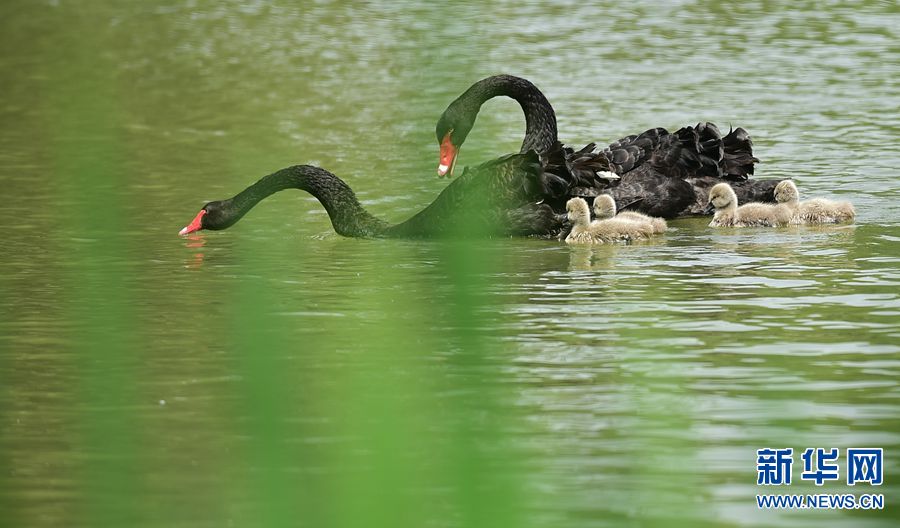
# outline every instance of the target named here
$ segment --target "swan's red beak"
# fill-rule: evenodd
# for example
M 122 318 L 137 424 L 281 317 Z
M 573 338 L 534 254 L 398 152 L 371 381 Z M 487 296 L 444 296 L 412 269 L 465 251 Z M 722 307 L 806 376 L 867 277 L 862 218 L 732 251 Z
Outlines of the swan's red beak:
M 202 229 L 202 217 L 208 212 L 203 208 L 196 216 L 191 223 L 179 231 L 179 235 L 183 236 Z
M 449 174 L 452 174 L 458 152 L 458 148 L 452 144 L 449 131 L 444 137 L 440 145 L 440 163 L 438 169 L 438 176 L 443 177 Z

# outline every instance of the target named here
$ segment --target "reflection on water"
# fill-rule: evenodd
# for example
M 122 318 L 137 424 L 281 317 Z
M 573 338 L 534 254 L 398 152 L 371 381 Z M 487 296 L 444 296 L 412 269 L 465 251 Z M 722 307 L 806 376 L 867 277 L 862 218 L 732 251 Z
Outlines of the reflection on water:
M 185 263 L 184 267 L 191 269 L 196 269 L 201 268 L 203 264 L 204 254 L 200 249 L 206 245 L 206 237 L 198 234 L 193 234 L 185 237 L 184 247 L 197 251 L 192 254 L 189 260 Z
M 681 2 L 612 4 L 518 2 L 445 6 L 359 5 L 274 6 L 264 3 L 92 6 L 56 3 L 5 6 L 0 65 L 5 91 L 0 172 L 4 187 L 0 337 L 0 517 L 14 526 L 215 526 L 229 525 L 388 526 L 889 526 L 896 522 L 900 344 L 900 209 L 896 187 L 898 89 L 897 12 L 890 3 L 827 4 Z M 705 119 L 746 128 L 754 135 L 759 177 L 793 177 L 804 194 L 852 199 L 860 215 L 856 225 L 729 230 L 708 229 L 708 218 L 677 220 L 663 237 L 640 244 L 581 247 L 550 241 L 504 239 L 467 242 L 348 240 L 333 234 L 323 209 L 310 196 L 290 191 L 273 196 L 228 231 L 173 236 L 205 201 L 231 196 L 266 173 L 296 163 L 320 164 L 346 179 L 373 213 L 396 222 L 421 209 L 447 184 L 433 177 L 437 156 L 433 125 L 445 105 L 476 79 L 501 71 L 529 77 L 544 89 L 558 111 L 562 139 L 575 143 L 609 140 L 653 126 L 675 127 Z M 886 511 L 760 512 L 755 507 L 755 450 L 770 447 L 884 447 Z M 488 103 L 466 143 L 460 163 L 472 164 L 518 149 L 525 120 L 509 100 Z M 796 479 L 789 492 L 861 493 L 835 483 L 816 490 Z

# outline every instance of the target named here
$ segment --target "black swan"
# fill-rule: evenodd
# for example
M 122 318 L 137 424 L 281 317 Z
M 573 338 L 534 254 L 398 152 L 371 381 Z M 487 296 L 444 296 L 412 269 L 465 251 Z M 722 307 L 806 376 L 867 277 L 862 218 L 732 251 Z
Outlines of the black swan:
M 533 236 L 556 237 L 565 227 L 564 215 L 556 214 L 548 204 L 539 202 L 543 200 L 541 182 L 544 171 L 537 153 L 531 152 L 509 155 L 469 168 L 446 188 L 430 205 L 406 221 L 393 226 L 373 216 L 362 207 L 351 188 L 342 180 L 326 170 L 308 165 L 291 166 L 266 176 L 232 198 L 207 203 L 190 223 L 178 233 L 183 236 L 202 229 L 221 230 L 232 226 L 260 201 L 278 191 L 294 188 L 309 192 L 325 207 L 336 233 L 349 237 L 380 237 L 417 238 L 468 235 Z
M 439 177 L 452 172 L 459 150 L 473 126 L 481 105 L 493 97 L 508 96 L 520 104 L 526 119 L 526 132 L 520 151 L 536 150 L 545 164 L 553 163 L 551 153 L 563 151 L 565 159 L 561 163 L 571 174 L 562 177 L 572 186 L 564 194 L 591 198 L 606 192 L 616 200 L 619 210 L 632 209 L 654 216 L 667 218 L 708 214 L 707 201 L 709 188 L 723 181 L 729 181 L 742 202 L 758 201 L 774 202 L 773 191 L 779 180 L 749 180 L 758 161 L 752 154 L 752 143 L 748 133 L 742 128 L 734 129 L 723 137 L 714 123 L 705 123 L 684 127 L 672 134 L 662 127 L 620 139 L 596 154 L 593 143 L 576 152 L 569 148 L 561 149 L 558 143 L 555 112 L 549 102 L 536 86 L 525 79 L 508 75 L 498 75 L 479 80 L 449 105 L 437 123 L 436 136 L 440 146 Z M 596 173 L 604 167 L 621 178 L 615 180 Z M 575 163 L 586 165 L 595 172 L 577 170 Z M 547 173 L 560 174 L 557 170 L 547 167 Z

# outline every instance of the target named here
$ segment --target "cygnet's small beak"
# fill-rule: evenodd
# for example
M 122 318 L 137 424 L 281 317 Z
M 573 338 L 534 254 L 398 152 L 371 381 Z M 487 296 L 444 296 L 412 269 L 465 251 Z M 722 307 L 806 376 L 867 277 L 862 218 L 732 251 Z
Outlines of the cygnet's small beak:
M 707 215 L 711 215 L 715 214 L 716 209 L 712 202 L 709 202 L 703 212 L 703 214 Z

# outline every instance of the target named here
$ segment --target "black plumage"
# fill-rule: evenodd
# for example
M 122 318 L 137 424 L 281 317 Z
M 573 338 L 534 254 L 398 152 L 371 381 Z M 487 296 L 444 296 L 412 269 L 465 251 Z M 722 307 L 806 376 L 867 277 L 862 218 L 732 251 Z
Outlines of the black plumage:
M 753 156 L 750 135 L 742 128 L 735 128 L 724 137 L 713 123 L 700 123 L 682 128 L 673 133 L 663 128 L 655 128 L 619 139 L 598 151 L 594 142 L 579 150 L 561 145 L 558 140 L 555 111 L 540 90 L 527 80 L 509 75 L 497 75 L 478 81 L 450 104 L 438 121 L 436 132 L 439 143 L 448 133 L 454 147 L 460 147 L 473 126 L 482 103 L 496 96 L 508 96 L 519 102 L 526 117 L 526 131 L 520 151 L 535 150 L 540 156 L 545 171 L 541 179 L 544 202 L 563 213 L 565 201 L 573 196 L 590 197 L 603 193 L 612 195 L 619 210 L 636 210 L 653 216 L 674 217 L 706 214 L 706 204 L 709 188 L 721 181 L 735 182 L 734 188 L 741 202 L 753 200 L 775 201 L 773 193 L 777 180 L 749 180 L 759 159 Z M 605 171 L 614 172 L 618 179 L 610 179 Z

